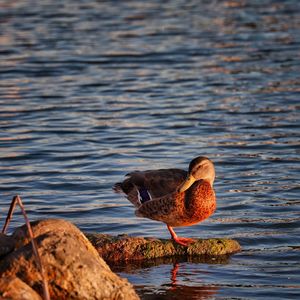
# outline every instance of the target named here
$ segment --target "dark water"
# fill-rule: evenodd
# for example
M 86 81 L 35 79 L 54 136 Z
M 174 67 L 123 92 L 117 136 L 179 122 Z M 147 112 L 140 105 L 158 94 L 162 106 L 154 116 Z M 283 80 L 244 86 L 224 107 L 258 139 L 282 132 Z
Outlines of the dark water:
M 134 217 L 133 208 L 125 199 L 113 193 L 111 187 L 128 172 L 137 169 L 175 167 L 186 168 L 190 159 L 198 155 L 208 155 L 215 163 L 217 175 L 215 186 L 219 206 L 213 217 L 198 225 L 177 229 L 178 234 L 193 237 L 228 237 L 237 239 L 243 247 L 242 252 L 222 261 L 158 261 L 144 265 L 121 266 L 115 269 L 134 284 L 142 299 L 300 299 L 300 201 L 299 197 L 300 75 L 300 2 L 272 0 L 250 1 L 10 1 L 0 1 L 0 208 L 2 225 L 12 196 L 17 193 L 21 195 L 31 219 L 54 217 L 69 219 L 85 231 L 106 233 L 169 237 L 164 224 Z M 18 211 L 11 225 L 11 230 L 24 222 Z

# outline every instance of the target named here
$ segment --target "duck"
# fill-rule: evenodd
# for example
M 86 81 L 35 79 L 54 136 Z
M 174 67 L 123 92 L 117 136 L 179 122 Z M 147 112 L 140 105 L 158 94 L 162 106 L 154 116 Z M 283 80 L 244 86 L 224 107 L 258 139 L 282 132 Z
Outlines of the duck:
M 215 178 L 215 170 L 213 162 L 208 158 L 204 156 L 198 156 L 189 163 L 188 171 L 175 168 L 139 171 L 135 171 L 125 175 L 125 179 L 121 182 L 117 182 L 113 188 L 115 192 L 125 194 L 127 198 L 134 206 L 136 216 L 147 218 L 165 223 L 170 233 L 172 240 L 177 244 L 188 247 L 192 243 L 196 241 L 194 239 L 182 237 L 179 238 L 172 227 L 189 226 L 199 223 L 212 215 L 216 208 L 216 198 L 213 186 Z

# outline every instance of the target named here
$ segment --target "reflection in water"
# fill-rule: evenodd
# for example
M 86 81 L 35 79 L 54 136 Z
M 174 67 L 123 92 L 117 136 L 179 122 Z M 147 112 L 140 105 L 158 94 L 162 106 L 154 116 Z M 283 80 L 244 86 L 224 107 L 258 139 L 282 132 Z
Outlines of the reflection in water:
M 122 263 L 117 265 L 114 263 L 108 263 L 113 271 L 118 272 L 134 273 L 137 270 L 148 269 L 161 266 L 167 265 L 171 265 L 175 266 L 179 264 L 210 264 L 228 264 L 230 259 L 231 255 L 221 255 L 213 257 L 214 256 L 207 256 L 203 255 L 195 256 L 186 256 L 182 256 L 168 257 L 164 257 L 152 259 L 142 260 L 136 260 Z M 175 275 L 178 273 L 172 271 Z M 174 266 L 174 270 L 176 269 Z
M 182 285 L 178 285 L 175 287 L 170 289 L 166 288 L 165 289 L 161 288 L 155 291 L 151 290 L 147 290 L 145 287 L 145 292 L 141 295 L 142 299 L 149 300 L 171 299 L 178 300 L 189 299 L 194 300 L 211 299 L 211 297 L 217 293 L 218 288 L 211 286 L 192 286 Z
M 179 267 L 179 263 L 175 263 L 174 262 L 173 267 L 171 271 L 171 282 L 172 286 L 175 285 L 176 287 L 177 281 L 177 275 Z
M 169 283 L 167 282 L 160 285 L 160 287 L 156 287 L 150 290 L 148 287 L 148 294 L 147 292 L 147 287 L 145 292 L 143 290 L 142 299 L 147 299 L 151 300 L 158 299 L 191 299 L 209 299 L 213 295 L 217 293 L 218 287 L 215 286 L 203 285 L 203 283 L 200 285 L 195 285 L 195 282 L 189 282 L 184 283 L 182 279 L 178 279 L 178 277 L 181 277 L 180 270 L 180 266 L 181 266 L 179 262 L 175 262 L 170 272 L 170 276 Z M 201 274 L 201 268 L 197 271 Z M 138 292 L 141 288 L 141 286 L 138 286 Z M 169 264 L 165 267 L 169 269 Z M 189 276 L 185 273 L 185 277 Z M 205 276 L 205 274 L 202 275 Z
M 229 256 L 227 255 L 215 257 L 199 256 L 187 257 L 183 256 L 177 257 L 168 257 L 149 260 L 133 261 L 117 266 L 113 264 L 110 266 L 114 272 L 118 272 L 121 276 L 125 276 L 130 278 L 136 282 L 138 282 L 135 286 L 142 299 L 207 299 L 216 293 L 219 288 L 214 284 L 209 284 L 206 282 L 206 278 L 211 276 L 210 271 L 204 267 L 204 264 L 212 265 L 213 264 L 221 264 L 225 265 L 229 263 Z M 148 286 L 139 283 L 147 283 L 148 281 L 152 283 Z
M 164 292 L 160 292 L 159 296 L 163 299 L 208 299 L 217 292 L 218 288 L 215 286 L 195 286 L 193 282 L 191 285 L 185 285 L 177 281 L 177 276 L 180 276 L 180 263 L 174 263 L 171 272 L 171 283 L 164 285 L 166 287 Z M 151 299 L 156 299 L 154 298 L 148 298 Z M 199 273 L 201 272 L 199 269 Z

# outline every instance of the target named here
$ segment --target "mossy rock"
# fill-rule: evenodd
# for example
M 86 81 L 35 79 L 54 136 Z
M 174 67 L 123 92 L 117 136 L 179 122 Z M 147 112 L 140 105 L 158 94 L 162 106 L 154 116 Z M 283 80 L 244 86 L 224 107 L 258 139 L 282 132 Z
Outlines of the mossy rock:
M 139 237 L 132 237 L 125 235 L 114 236 L 103 234 L 97 234 L 87 233 L 86 236 L 94 246 L 102 258 L 108 262 L 116 262 L 134 260 L 154 259 L 163 257 L 182 256 L 207 256 L 211 257 L 222 256 L 232 254 L 240 251 L 241 247 L 237 241 L 230 239 L 222 238 L 202 239 L 198 239 L 187 247 L 182 246 L 175 243 L 171 240 L 165 239 L 159 239 Z

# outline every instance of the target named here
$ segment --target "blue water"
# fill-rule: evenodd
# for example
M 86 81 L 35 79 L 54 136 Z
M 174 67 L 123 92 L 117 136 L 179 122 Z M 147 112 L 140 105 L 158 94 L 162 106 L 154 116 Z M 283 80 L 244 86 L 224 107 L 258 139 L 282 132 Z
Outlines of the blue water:
M 228 1 L 90 1 L 80 0 L 0 1 L 0 226 L 4 221 L 13 194 L 20 194 L 31 220 L 56 217 L 72 221 L 84 231 L 162 237 L 170 236 L 162 223 L 136 218 L 131 204 L 123 197 L 113 193 L 112 186 L 131 170 L 174 167 L 186 168 L 191 158 L 204 154 L 214 161 L 217 175 L 215 186 L 219 208 L 212 217 L 198 225 L 176 229 L 178 234 L 190 237 L 226 237 L 238 239 L 244 250 L 225 261 L 163 261 L 145 265 L 119 267 L 115 271 L 133 283 L 142 299 L 300 299 L 300 200 L 299 195 L 300 109 L 300 2 L 296 0 Z M 25 222 L 18 209 L 10 226 L 10 231 Z

